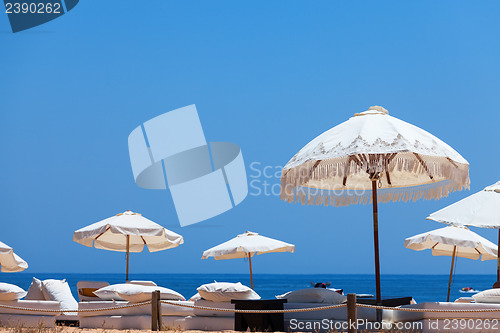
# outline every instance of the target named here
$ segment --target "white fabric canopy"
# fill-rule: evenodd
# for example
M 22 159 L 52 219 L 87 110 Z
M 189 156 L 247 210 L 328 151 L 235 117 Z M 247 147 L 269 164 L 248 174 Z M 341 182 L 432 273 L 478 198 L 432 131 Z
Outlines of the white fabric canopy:
M 342 206 L 370 200 L 372 184 L 369 174 L 379 173 L 381 177 L 377 181 L 379 189 L 388 189 L 379 192 L 379 202 L 416 200 L 422 197 L 429 199 L 436 199 L 446 196 L 453 191 L 469 187 L 469 164 L 462 156 L 447 144 L 431 134 L 417 127 L 389 115 L 387 110 L 379 106 L 374 106 L 325 132 L 314 139 L 305 146 L 287 163 L 282 172 L 281 198 L 289 202 L 300 199 L 304 204 L 306 199 L 308 204 Z M 297 191 L 297 187 L 302 187 L 326 190 L 330 192 L 316 191 Z M 350 193 L 335 193 L 335 191 L 354 190 Z
M 28 266 L 27 262 L 14 253 L 12 248 L 0 241 L 0 260 L 1 272 L 17 272 L 24 271 Z
M 443 228 L 420 234 L 406 239 L 405 242 L 405 247 L 418 251 L 426 249 L 431 249 L 434 256 L 452 256 L 449 281 L 448 286 L 447 301 L 449 303 L 455 257 L 462 257 L 477 260 L 480 256 L 483 261 L 497 258 L 497 253 L 496 245 L 484 238 L 471 231 L 465 227 L 453 226 Z
M 183 237 L 176 233 L 166 229 L 139 214 L 128 211 L 125 212 L 90 225 L 74 232 L 73 239 L 76 242 L 86 246 L 115 251 L 123 252 L 127 252 L 127 236 L 130 236 L 129 252 L 142 252 L 146 244 L 150 252 L 154 252 L 174 248 L 184 243 Z
M 424 233 L 405 239 L 404 247 L 414 250 L 419 251 L 427 249 L 432 249 L 432 256 L 452 256 L 456 245 L 456 251 L 455 256 L 477 260 L 481 257 L 481 261 L 488 260 L 492 260 L 497 259 L 497 245 L 466 228 L 462 227 L 450 226 Z
M 257 233 L 248 231 L 228 241 L 205 251 L 203 253 L 202 259 L 208 259 L 210 256 L 217 260 L 241 258 L 267 253 L 280 252 L 290 252 L 292 253 L 296 250 L 294 245 L 277 240 L 262 236 Z
M 487 187 L 483 190 L 465 198 L 430 215 L 427 219 L 436 221 L 442 223 L 453 225 L 463 225 L 474 226 L 482 228 L 500 228 L 500 181 Z

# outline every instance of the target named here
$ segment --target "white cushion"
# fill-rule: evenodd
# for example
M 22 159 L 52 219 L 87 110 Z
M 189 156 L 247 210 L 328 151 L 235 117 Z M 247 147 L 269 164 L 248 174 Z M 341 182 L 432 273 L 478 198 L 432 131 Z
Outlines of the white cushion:
M 33 276 L 33 280 L 27 292 L 27 294 L 25 298 L 27 300 L 46 300 L 43 294 L 42 287 L 42 281 L 34 277 Z
M 131 307 L 125 307 L 131 303 L 124 301 L 117 302 L 113 301 L 94 301 L 90 302 L 80 302 L 78 305 L 80 312 L 77 314 L 81 317 L 110 316 L 130 316 L 147 315 L 151 316 L 151 304 L 147 304 Z M 182 305 L 193 305 L 193 302 L 185 301 L 168 301 L 177 305 L 161 303 L 161 310 L 162 316 L 185 316 L 194 315 L 192 308 L 185 306 L 179 306 Z M 100 311 L 87 311 L 85 310 L 102 309 L 107 309 L 109 308 L 116 308 L 112 310 Z
M 132 280 L 134 281 L 129 281 L 125 283 L 132 284 L 148 286 L 157 286 L 157 284 L 155 282 L 151 281 L 146 281 Z
M 500 288 L 495 288 L 497 289 L 493 289 L 485 290 L 476 294 L 472 296 L 475 302 L 478 303 L 500 303 Z
M 104 301 L 125 301 L 125 299 L 124 299 L 117 294 L 117 291 L 120 287 L 121 286 L 126 284 L 115 284 L 113 285 L 109 285 L 99 289 L 93 292 L 94 294 Z
M 42 291 L 44 296 L 46 300 L 50 300 L 60 302 L 62 310 L 76 310 L 78 307 L 78 303 L 73 296 L 70 289 L 68 283 L 64 280 L 47 279 L 47 280 L 42 281 Z
M 188 300 L 194 302 L 202 299 L 202 298 L 199 293 L 196 293 L 196 294 L 192 296 L 192 297 Z
M 9 301 L 18 300 L 26 296 L 27 292 L 25 291 L 21 288 L 15 285 L 6 283 L 0 283 L 0 301 Z
M 144 302 L 152 299 L 152 291 L 160 291 L 160 299 L 165 300 L 172 300 L 181 301 L 185 300 L 184 296 L 170 289 L 162 287 L 154 286 L 147 286 L 129 284 L 117 291 L 118 295 L 127 301 L 135 303 L 140 302 Z
M 240 283 L 214 282 L 216 283 L 205 284 L 197 288 L 198 292 L 203 299 L 215 302 L 230 302 L 232 299 L 243 300 L 260 299 L 261 297 L 249 287 L 245 286 Z
M 318 303 L 335 304 L 339 304 L 344 303 L 347 299 L 347 297 L 336 292 L 328 289 L 320 288 L 306 288 L 308 289 L 303 289 L 289 292 L 282 295 L 277 295 L 276 298 L 279 299 L 287 299 L 287 303 Z
M 121 300 L 126 300 L 130 302 L 142 302 L 151 300 L 152 292 L 156 290 L 160 290 L 160 299 L 167 300 L 184 300 L 184 297 L 180 294 L 170 289 L 156 286 L 148 286 L 132 284 L 115 284 L 100 289 L 94 292 L 99 298 L 103 299 L 108 298 L 108 300 L 117 300 L 116 296 Z
M 8 307 L 0 307 L 0 313 L 5 314 L 18 314 L 38 316 L 58 316 L 61 312 L 51 312 L 55 310 L 59 311 L 61 310 L 61 306 L 59 302 L 52 301 L 38 300 L 16 300 L 12 301 L 1 301 L 0 305 L 10 306 Z M 38 311 L 31 311 L 28 309 L 34 309 Z
M 235 313 L 231 311 L 231 312 L 213 310 L 198 308 L 194 308 L 193 311 L 195 316 L 206 317 L 234 317 Z M 222 309 L 229 309 L 234 310 L 236 305 L 229 302 L 215 302 L 202 299 L 201 300 L 195 301 L 194 305 L 198 307 L 204 307 Z

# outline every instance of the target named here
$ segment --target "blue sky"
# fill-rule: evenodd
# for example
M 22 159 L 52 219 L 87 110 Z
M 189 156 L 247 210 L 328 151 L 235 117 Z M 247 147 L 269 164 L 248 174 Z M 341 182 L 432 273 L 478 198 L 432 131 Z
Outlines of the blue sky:
M 248 263 L 242 260 L 200 260 L 202 251 L 248 230 L 296 244 L 296 253 L 263 255 L 253 260 L 255 273 L 373 273 L 373 256 L 371 206 L 319 207 L 284 203 L 275 196 L 250 196 L 235 209 L 195 226 L 180 228 L 169 191 L 143 190 L 134 184 L 126 142 L 130 132 L 142 122 L 176 108 L 196 103 L 207 141 L 229 141 L 240 145 L 250 178 L 258 173 L 250 168 L 252 162 L 279 168 L 314 137 L 372 105 L 383 105 L 392 115 L 427 130 L 451 145 L 470 162 L 471 191 L 458 192 L 443 200 L 382 204 L 380 208 L 381 273 L 448 274 L 450 257 L 432 257 L 428 251 L 416 252 L 403 248 L 404 238 L 443 226 L 424 219 L 429 214 L 500 180 L 498 147 L 500 52 L 499 1 L 420 1 L 416 2 L 280 1 L 110 1 L 82 0 L 72 11 L 50 23 L 12 35 L 6 14 L 0 14 L 1 124 L 0 202 L 3 240 L 31 264 L 28 272 L 124 272 L 125 254 L 83 247 L 72 241 L 72 231 L 128 209 L 138 212 L 185 237 L 185 244 L 173 250 L 131 255 L 131 272 L 159 273 L 222 272 L 247 273 Z M 458 259 L 457 273 L 495 274 L 496 263 Z M 496 243 L 496 230 L 473 229 Z M 269 178 L 270 184 L 277 184 L 279 179 Z

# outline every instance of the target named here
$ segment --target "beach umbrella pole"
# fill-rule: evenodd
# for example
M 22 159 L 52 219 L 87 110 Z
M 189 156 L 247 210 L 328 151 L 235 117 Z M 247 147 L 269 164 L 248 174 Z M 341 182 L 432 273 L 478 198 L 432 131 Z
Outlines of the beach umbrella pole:
M 378 209 L 377 186 L 377 177 L 373 175 L 372 180 L 372 192 L 373 214 L 373 226 L 374 240 L 375 262 L 375 268 L 376 290 L 376 304 L 379 305 L 381 304 L 381 298 L 380 275 L 380 270 L 379 251 L 379 247 L 378 224 Z
M 451 265 L 449 281 L 447 297 L 447 302 L 449 302 L 450 296 L 450 291 L 451 287 L 452 279 L 454 264 L 456 253 L 457 246 L 454 246 L 453 254 L 452 257 L 452 261 Z
M 498 241 L 497 253 L 497 281 L 494 283 L 493 288 L 500 288 L 500 227 L 499 229 Z
M 130 239 L 130 235 L 127 235 L 126 238 L 127 239 L 126 242 L 126 282 L 130 281 L 129 280 L 129 255 Z
M 250 274 L 251 286 L 252 291 L 253 289 L 253 282 L 252 267 L 251 257 L 251 253 L 249 253 L 249 264 Z

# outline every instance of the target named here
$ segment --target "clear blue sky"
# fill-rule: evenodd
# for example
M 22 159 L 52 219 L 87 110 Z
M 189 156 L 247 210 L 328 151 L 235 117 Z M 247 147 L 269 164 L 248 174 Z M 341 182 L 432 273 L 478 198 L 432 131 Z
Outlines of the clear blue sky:
M 180 0 L 112 1 L 82 0 L 72 11 L 50 23 L 12 35 L 6 14 L 0 14 L 1 124 L 0 202 L 2 230 L 0 239 L 10 245 L 29 262 L 31 272 L 124 272 L 125 254 L 83 247 L 71 241 L 74 230 L 131 208 L 185 237 L 185 244 L 173 250 L 131 255 L 131 273 L 247 272 L 247 262 L 240 260 L 199 260 L 203 251 L 249 229 L 296 245 L 296 254 L 261 255 L 254 260 L 255 273 L 373 273 L 373 255 L 371 206 L 353 206 L 341 208 L 306 206 L 284 203 L 275 196 L 249 196 L 240 206 L 222 215 L 192 227 L 180 228 L 169 191 L 142 190 L 134 184 L 127 148 L 127 135 L 142 122 L 176 108 L 196 103 L 207 140 L 235 142 L 241 146 L 249 177 L 257 175 L 249 167 L 253 161 L 265 166 L 282 166 L 313 137 L 373 105 L 384 105 L 391 114 L 435 134 L 460 152 L 470 163 L 471 191 L 458 192 L 443 200 L 384 204 L 380 206 L 381 273 L 449 273 L 450 257 L 432 257 L 429 251 L 417 252 L 403 248 L 404 238 L 443 226 L 424 217 L 500 179 L 498 146 L 500 54 L 499 1 L 290 1 L 198 1 Z M 495 273 L 496 263 L 459 259 L 458 273 Z M 473 229 L 496 243 L 497 233 L 493 230 Z M 276 177 L 267 181 L 278 184 Z

